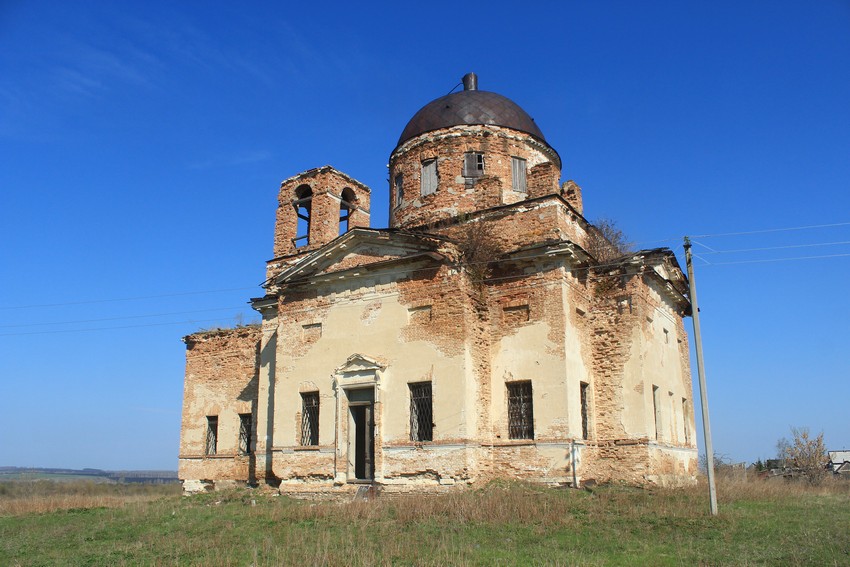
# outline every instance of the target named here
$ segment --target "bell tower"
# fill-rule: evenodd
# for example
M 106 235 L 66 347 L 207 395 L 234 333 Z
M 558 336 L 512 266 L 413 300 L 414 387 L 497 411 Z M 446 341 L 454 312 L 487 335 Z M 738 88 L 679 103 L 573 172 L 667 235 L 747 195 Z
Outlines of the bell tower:
M 274 257 L 290 255 L 312 250 L 333 240 L 340 235 L 355 227 L 369 227 L 370 217 L 370 189 L 365 185 L 330 166 L 324 166 L 301 173 L 282 182 L 278 198 L 274 245 Z

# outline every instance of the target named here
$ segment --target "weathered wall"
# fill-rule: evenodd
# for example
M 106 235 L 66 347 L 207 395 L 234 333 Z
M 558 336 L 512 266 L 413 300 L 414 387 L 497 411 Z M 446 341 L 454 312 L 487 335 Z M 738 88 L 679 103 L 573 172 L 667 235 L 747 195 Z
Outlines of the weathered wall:
M 329 166 L 325 166 L 302 173 L 282 182 L 278 197 L 274 243 L 274 256 L 278 257 L 314 249 L 333 240 L 340 234 L 340 209 L 343 191 L 349 188 L 355 197 L 349 221 L 349 228 L 369 226 L 370 203 L 370 191 L 368 187 Z M 297 199 L 296 190 L 306 184 L 312 191 L 312 197 L 308 240 L 293 243 L 292 239 L 298 236 L 298 220 L 296 208 L 293 204 Z
M 183 338 L 187 346 L 187 356 L 181 429 L 178 475 L 183 480 L 221 479 L 247 481 L 252 474 L 253 458 L 249 455 L 240 455 L 238 451 L 239 431 L 239 413 L 256 415 L 258 376 L 258 350 L 261 330 L 253 325 L 231 329 L 196 333 Z M 216 455 L 205 455 L 207 416 L 218 416 L 218 446 Z
M 285 481 L 295 478 L 338 478 L 347 474 L 345 442 L 340 442 L 334 467 L 335 440 L 347 438 L 348 409 L 336 371 L 352 355 L 359 354 L 379 359 L 385 368 L 377 378 L 376 409 L 376 448 L 385 447 L 404 461 L 404 451 L 414 448 L 410 440 L 409 421 L 409 383 L 432 381 L 435 429 L 433 445 L 465 443 L 476 420 L 465 418 L 473 408 L 466 392 L 469 371 L 465 356 L 467 349 L 461 304 L 456 301 L 457 285 L 447 275 L 447 267 L 416 270 L 408 279 L 392 274 L 348 279 L 300 293 L 295 290 L 284 292 L 280 306 L 280 334 L 287 337 L 287 356 L 278 356 L 274 438 L 275 442 L 274 472 Z M 430 463 L 427 450 L 416 459 L 415 470 L 405 470 L 381 451 L 376 456 L 376 477 L 389 480 L 398 475 L 426 474 L 429 469 L 441 476 L 463 475 L 466 465 L 463 458 L 456 462 L 436 457 Z M 299 447 L 301 422 L 301 397 L 293 393 L 319 391 L 319 447 Z
M 548 146 L 521 132 L 493 126 L 457 126 L 424 134 L 408 141 L 394 151 L 390 159 L 391 204 L 390 227 L 411 227 L 449 218 L 459 214 L 517 202 L 531 197 L 558 192 L 559 169 L 555 164 L 558 160 L 557 155 Z M 421 196 L 421 174 L 422 162 L 428 159 L 437 159 L 438 187 L 436 193 Z M 511 180 L 511 157 L 526 159 L 528 191 L 524 194 L 513 190 Z M 464 178 L 463 173 L 464 152 L 482 152 L 485 160 L 484 175 L 477 178 Z M 404 190 L 403 202 L 397 202 L 393 184 L 397 175 L 402 175 Z

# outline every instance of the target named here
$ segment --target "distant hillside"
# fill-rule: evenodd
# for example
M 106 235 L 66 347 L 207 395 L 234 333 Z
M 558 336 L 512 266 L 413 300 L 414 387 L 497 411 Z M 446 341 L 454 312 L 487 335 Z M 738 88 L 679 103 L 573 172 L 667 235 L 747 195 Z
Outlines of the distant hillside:
M 96 482 L 113 482 L 159 484 L 174 483 L 179 482 L 176 471 L 150 471 L 146 470 L 138 471 L 110 471 L 87 468 L 79 470 L 75 469 L 46 468 L 34 467 L 13 467 L 5 466 L 0 468 L 0 481 L 63 480 L 90 480 Z

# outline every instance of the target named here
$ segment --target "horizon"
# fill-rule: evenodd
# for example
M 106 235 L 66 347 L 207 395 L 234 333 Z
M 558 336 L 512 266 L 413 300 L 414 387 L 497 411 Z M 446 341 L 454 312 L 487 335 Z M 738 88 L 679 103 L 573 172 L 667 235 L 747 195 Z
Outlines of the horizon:
M 449 19 L 436 26 L 414 6 L 281 6 L 265 2 L 245 8 L 216 1 L 200 9 L 161 2 L 118 7 L 101 0 L 77 7 L 49 0 L 0 6 L 0 263 L 3 273 L 0 301 L 0 461 L 28 467 L 115 470 L 177 470 L 185 359 L 181 338 L 204 328 L 257 320 L 246 301 L 262 292 L 265 263 L 271 256 L 277 192 L 281 180 L 327 163 L 372 188 L 372 227 L 386 228 L 389 203 L 386 161 L 407 121 L 425 104 L 448 93 L 466 72 L 475 71 L 481 89 L 505 95 L 529 113 L 563 161 L 562 178 L 581 185 L 587 219 L 612 218 L 638 248 L 670 247 L 683 267 L 682 237 L 693 240 L 714 453 L 747 464 L 775 457 L 777 442 L 797 426 L 824 433 L 827 450 L 850 446 L 850 425 L 842 413 L 850 392 L 846 321 L 850 308 L 826 295 L 850 276 L 850 24 L 850 3 L 833 0 L 813 5 L 783 1 L 762 8 L 723 1 L 706 6 L 663 3 L 592 5 L 571 1 L 517 17 L 512 4 L 497 3 L 477 12 L 474 28 Z M 691 320 L 687 320 L 699 452 L 704 454 Z M 430 14 L 457 13 L 450 2 L 435 2 Z

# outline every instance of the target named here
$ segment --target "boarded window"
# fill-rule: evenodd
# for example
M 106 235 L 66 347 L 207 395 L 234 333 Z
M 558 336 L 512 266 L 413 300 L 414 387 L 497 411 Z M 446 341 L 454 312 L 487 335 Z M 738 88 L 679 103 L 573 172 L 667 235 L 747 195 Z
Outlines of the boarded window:
M 218 423 L 218 416 L 207 416 L 207 425 L 205 449 L 205 455 L 217 455 Z
M 511 157 L 512 175 L 512 187 L 514 191 L 523 193 L 527 192 L 527 167 L 526 160 L 518 157 Z
M 252 438 L 252 416 L 249 412 L 248 414 L 239 414 L 240 425 L 239 434 L 239 450 L 240 454 L 250 454 L 254 450 L 251 442 Z
M 425 196 L 436 192 L 438 183 L 437 168 L 437 159 L 430 159 L 422 162 L 421 179 L 421 195 Z
M 589 402 L 588 397 L 589 383 L 580 382 L 580 399 L 581 409 L 582 431 L 582 439 L 589 439 Z
M 484 155 L 479 152 L 468 152 L 464 154 L 464 159 L 463 176 L 469 178 L 475 178 L 483 176 L 484 172 Z
M 423 382 L 421 383 L 409 384 L 410 392 L 410 437 L 412 441 L 433 441 L 432 382 Z
M 507 383 L 508 396 L 509 438 L 514 439 L 534 439 L 533 416 L 532 385 L 530 381 L 524 381 L 522 382 Z
M 404 195 L 403 192 L 403 177 L 401 174 L 397 174 L 394 180 L 395 206 L 396 207 L 400 207 L 402 204 Z
M 303 446 L 317 446 L 319 443 L 319 392 L 301 393 L 302 399 L 301 438 L 299 443 Z

